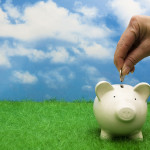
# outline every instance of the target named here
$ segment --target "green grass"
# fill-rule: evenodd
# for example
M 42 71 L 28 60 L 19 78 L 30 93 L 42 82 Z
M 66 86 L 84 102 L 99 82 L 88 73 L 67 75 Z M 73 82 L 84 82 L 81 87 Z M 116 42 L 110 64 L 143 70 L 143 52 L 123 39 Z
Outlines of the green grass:
M 93 106 L 92 102 L 59 102 L 55 101 L 35 102 L 29 101 L 19 102 L 15 102 L 1 101 L 0 104 L 0 150 L 118 150 L 150 150 L 150 113 L 148 113 L 147 120 L 143 128 L 144 142 L 138 142 L 132 141 L 125 139 L 118 139 L 110 141 L 103 141 L 99 139 L 100 130 L 98 125 L 93 114 Z M 150 104 L 147 106 L 150 107 Z

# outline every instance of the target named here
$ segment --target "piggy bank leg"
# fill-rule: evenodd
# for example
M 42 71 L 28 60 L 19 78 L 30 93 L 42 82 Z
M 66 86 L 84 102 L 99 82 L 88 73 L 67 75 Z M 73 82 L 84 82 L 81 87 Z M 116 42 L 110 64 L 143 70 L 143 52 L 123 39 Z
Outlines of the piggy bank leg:
M 130 136 L 130 140 L 131 139 L 138 141 L 143 141 L 143 136 L 141 131 L 137 133 Z
M 112 139 L 112 135 L 105 131 L 101 129 L 100 138 L 103 140 L 108 140 Z

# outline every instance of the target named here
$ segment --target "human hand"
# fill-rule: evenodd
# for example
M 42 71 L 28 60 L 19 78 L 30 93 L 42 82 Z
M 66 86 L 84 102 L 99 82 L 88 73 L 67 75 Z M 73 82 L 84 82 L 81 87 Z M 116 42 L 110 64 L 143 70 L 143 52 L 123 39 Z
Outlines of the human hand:
M 128 26 L 122 35 L 117 45 L 117 47 L 114 56 L 114 62 L 119 72 L 122 67 L 122 74 L 125 75 L 129 73 L 130 72 L 134 72 L 135 66 L 139 61 L 148 56 L 150 56 L 150 16 L 133 16 L 130 21 L 129 25 Z

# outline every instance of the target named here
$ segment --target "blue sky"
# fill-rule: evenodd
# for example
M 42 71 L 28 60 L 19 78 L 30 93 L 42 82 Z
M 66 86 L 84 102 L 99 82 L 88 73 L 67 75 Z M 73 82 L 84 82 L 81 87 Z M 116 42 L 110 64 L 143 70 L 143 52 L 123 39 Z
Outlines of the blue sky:
M 147 0 L 142 1 L 138 0 L 108 0 L 104 1 L 96 0 L 89 1 L 85 0 L 46 0 L 42 1 L 28 0 L 25 1 L 21 0 L 14 1 L 10 0 L 5 1 L 1 0 L 0 3 L 0 81 L 0 99 L 16 100 L 29 99 L 37 101 L 53 98 L 64 99 L 70 101 L 76 99 L 86 98 L 87 99 L 94 99 L 95 95 L 95 86 L 97 82 L 105 80 L 113 84 L 120 84 L 119 74 L 113 63 L 113 57 L 117 43 L 121 35 L 127 26 L 130 19 L 133 15 L 150 15 L 150 2 Z M 140 82 L 146 82 L 150 83 L 150 59 L 148 57 L 136 65 L 135 73 L 127 76 L 124 83 L 134 86 Z

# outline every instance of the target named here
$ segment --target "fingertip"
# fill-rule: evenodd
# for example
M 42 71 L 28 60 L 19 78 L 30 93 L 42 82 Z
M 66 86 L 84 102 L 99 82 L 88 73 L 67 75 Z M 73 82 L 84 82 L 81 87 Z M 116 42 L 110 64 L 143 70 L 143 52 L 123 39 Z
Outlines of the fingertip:
M 130 55 L 126 58 L 126 59 L 124 63 L 123 70 L 123 75 L 126 75 L 130 72 L 134 72 L 135 67 L 134 67 L 137 61 L 136 60 L 135 56 L 133 55 L 134 56 Z
M 123 68 L 123 66 L 124 60 L 119 58 L 115 61 L 114 62 L 114 63 L 118 71 L 122 70 L 120 69 Z
M 124 65 L 122 69 L 122 74 L 124 75 L 128 75 L 131 70 L 129 66 L 125 65 Z
M 135 70 L 135 65 L 131 70 L 130 72 L 133 74 Z

